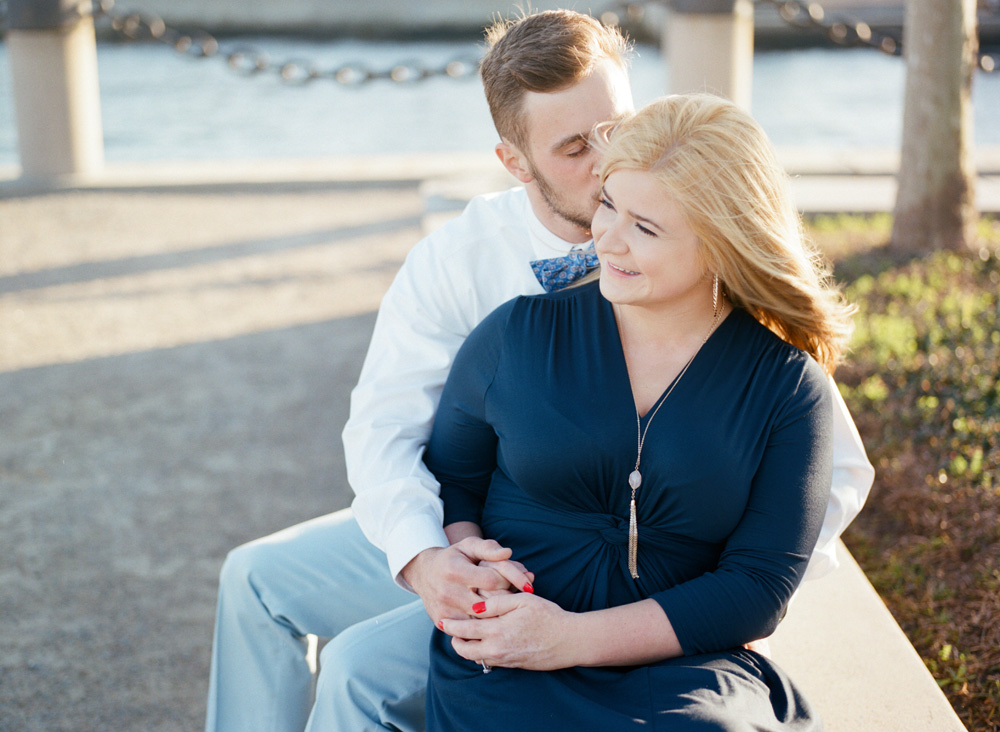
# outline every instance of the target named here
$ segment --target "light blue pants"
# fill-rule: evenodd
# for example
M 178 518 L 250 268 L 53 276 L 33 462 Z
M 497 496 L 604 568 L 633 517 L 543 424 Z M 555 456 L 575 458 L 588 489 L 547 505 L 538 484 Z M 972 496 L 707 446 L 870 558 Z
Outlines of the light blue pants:
M 422 731 L 429 642 L 433 627 L 419 599 L 398 587 L 390 577 L 384 554 L 367 541 L 348 509 L 294 526 L 237 548 L 228 555 L 221 572 L 211 669 L 206 728 L 207 732 L 362 732 L 368 730 Z M 313 703 L 313 679 L 306 660 L 306 634 L 331 639 L 322 650 Z

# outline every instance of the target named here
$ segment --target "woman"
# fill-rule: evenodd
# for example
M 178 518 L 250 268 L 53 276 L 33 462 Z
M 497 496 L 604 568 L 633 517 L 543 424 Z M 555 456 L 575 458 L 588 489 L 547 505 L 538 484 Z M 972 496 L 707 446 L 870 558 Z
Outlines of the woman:
M 850 330 L 849 311 L 802 243 L 799 221 L 788 195 L 786 179 L 763 132 L 745 112 L 715 96 L 697 95 L 662 98 L 611 129 L 601 173 L 603 198 L 592 228 L 601 266 L 599 281 L 554 294 L 513 300 L 485 319 L 461 349 L 446 385 L 425 460 L 441 482 L 449 540 L 482 535 L 500 542 L 535 576 L 533 592 L 488 597 L 470 609 L 470 619 L 444 621 L 432 641 L 427 709 L 429 730 L 631 729 L 810 730 L 822 728 L 807 703 L 780 669 L 743 645 L 772 633 L 801 577 L 819 532 L 830 484 L 830 396 L 825 372 L 832 372 Z

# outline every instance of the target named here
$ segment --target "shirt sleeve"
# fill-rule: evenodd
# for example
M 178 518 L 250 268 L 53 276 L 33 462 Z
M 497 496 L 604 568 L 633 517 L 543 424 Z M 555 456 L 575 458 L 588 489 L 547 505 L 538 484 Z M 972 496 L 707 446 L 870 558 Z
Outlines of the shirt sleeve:
M 455 354 L 474 324 L 467 321 L 475 315 L 459 302 L 443 264 L 419 245 L 412 251 L 383 299 L 358 384 L 352 392 L 350 416 L 342 434 L 348 478 L 356 496 L 352 504 L 353 513 L 367 539 L 386 553 L 390 570 L 399 585 L 409 589 L 399 573 L 411 559 L 426 548 L 449 545 L 442 529 L 442 511 L 437 482 L 423 464 L 422 457 L 442 388 Z
M 460 349 L 443 391 L 432 433 L 424 459 L 425 463 L 440 483 L 445 525 L 461 521 L 481 522 L 483 507 L 497 463 L 497 433 L 488 421 L 486 401 L 498 368 L 504 333 L 515 301 L 497 309 L 476 328 Z
M 715 652 L 771 635 L 803 574 L 818 536 L 831 485 L 831 399 L 827 377 L 816 363 L 809 358 L 798 382 L 777 410 L 759 467 L 752 481 L 747 507 L 738 525 L 725 542 L 716 570 L 652 596 L 663 608 L 686 655 Z
M 874 469 L 868 459 L 858 431 L 836 384 L 830 376 L 830 387 L 832 396 L 833 454 L 832 484 L 830 497 L 819 538 L 806 572 L 804 579 L 811 580 L 826 576 L 839 566 L 836 549 L 839 537 L 861 510 L 868 496 L 874 480 Z

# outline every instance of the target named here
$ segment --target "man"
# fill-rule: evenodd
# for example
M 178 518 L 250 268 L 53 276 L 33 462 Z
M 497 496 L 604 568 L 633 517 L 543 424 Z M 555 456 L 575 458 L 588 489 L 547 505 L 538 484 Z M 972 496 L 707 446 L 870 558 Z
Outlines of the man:
M 558 285 L 569 279 L 559 267 L 564 257 L 582 272 L 598 190 L 595 154 L 587 142 L 594 125 L 626 113 L 632 106 L 626 71 L 628 45 L 619 34 L 578 13 L 553 10 L 492 28 L 481 75 L 500 139 L 496 156 L 524 187 L 472 200 L 462 215 L 422 241 L 411 252 L 383 301 L 344 433 L 349 480 L 357 495 L 352 510 L 322 517 L 233 550 L 222 569 L 207 722 L 208 730 L 421 730 L 431 621 L 465 617 L 481 591 L 531 591 L 532 576 L 493 541 L 469 540 L 450 548 L 443 532 L 438 485 L 421 460 L 440 392 L 453 358 L 466 335 L 495 307 L 516 295 L 540 293 L 549 268 Z M 841 402 L 835 461 L 835 498 L 814 564 L 818 572 L 832 567 L 827 559 L 837 536 L 858 511 L 871 483 L 871 469 Z M 310 673 L 304 661 L 302 638 L 308 633 L 328 638 L 312 708 Z

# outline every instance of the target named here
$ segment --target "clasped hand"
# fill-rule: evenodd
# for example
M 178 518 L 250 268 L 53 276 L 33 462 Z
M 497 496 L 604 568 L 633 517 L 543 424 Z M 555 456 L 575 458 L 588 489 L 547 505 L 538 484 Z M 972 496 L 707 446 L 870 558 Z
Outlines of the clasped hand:
M 453 646 L 460 655 L 474 661 L 487 660 L 490 665 L 548 670 L 567 666 L 568 635 L 566 631 L 567 619 L 573 616 L 553 603 L 533 595 L 534 575 L 520 563 L 511 559 L 512 552 L 495 541 L 472 536 L 465 538 L 446 548 L 428 549 L 417 556 L 403 571 L 404 577 L 421 598 L 428 614 L 438 627 L 453 637 Z
M 434 548 L 423 551 L 403 569 L 403 576 L 421 598 L 428 614 L 439 628 L 443 620 L 469 618 L 473 613 L 472 606 L 488 597 L 515 592 L 531 592 L 534 575 L 526 570 L 522 564 L 510 559 L 512 552 L 495 541 L 469 536 L 445 548 Z
M 577 635 L 572 632 L 574 614 L 564 610 L 555 603 L 532 594 L 518 593 L 493 596 L 476 604 L 474 619 L 447 620 L 439 627 L 453 637 L 452 644 L 456 652 L 464 658 L 477 662 L 485 661 L 488 665 L 536 670 L 552 670 L 577 665 Z

